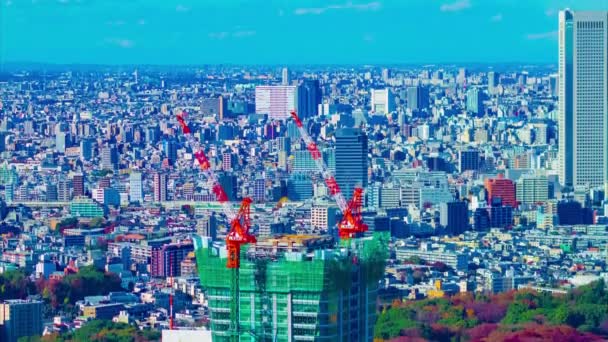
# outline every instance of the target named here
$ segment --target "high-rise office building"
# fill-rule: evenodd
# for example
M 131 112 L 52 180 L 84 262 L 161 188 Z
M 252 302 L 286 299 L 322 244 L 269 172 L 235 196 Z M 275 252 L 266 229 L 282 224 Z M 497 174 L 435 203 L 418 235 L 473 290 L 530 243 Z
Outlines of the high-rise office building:
M 493 228 L 510 228 L 513 224 L 513 209 L 511 206 L 493 205 L 490 209 L 490 226 Z
M 83 196 L 85 195 L 85 181 L 84 176 L 82 173 L 72 174 L 72 181 L 73 195 L 74 197 Z
M 556 74 L 551 74 L 549 78 L 549 88 L 550 94 L 551 96 L 556 97 L 558 96 L 559 88 L 558 75 Z
M 559 65 L 558 69 L 559 95 L 558 108 L 560 183 L 568 188 L 581 185 L 600 186 L 608 184 L 608 101 L 608 56 L 606 48 L 608 37 L 608 12 L 577 12 L 567 10 L 559 12 Z
M 296 109 L 300 118 L 306 118 L 318 115 L 318 108 L 321 103 L 322 99 L 322 95 L 319 80 L 305 80 L 297 87 L 297 107 Z
M 119 157 L 117 148 L 114 146 L 103 146 L 101 153 L 101 168 L 105 170 L 114 170 L 118 169 Z
M 509 179 L 504 178 L 505 175 L 499 174 L 497 178 L 487 178 L 484 183 L 484 185 L 487 191 L 489 203 L 493 203 L 495 199 L 500 199 L 502 204 L 503 205 L 507 205 L 515 208 L 517 207 L 516 192 L 515 185 L 513 181 Z
M 162 146 L 163 144 L 163 151 L 164 157 L 168 159 L 170 165 L 174 165 L 177 159 L 177 142 L 171 139 L 169 140 L 164 140 Z
M 467 111 L 479 116 L 483 115 L 485 110 L 483 102 L 484 100 L 484 93 L 478 88 L 474 87 L 467 91 L 467 100 L 466 105 Z
M 286 67 L 282 69 L 282 80 L 281 84 L 284 86 L 286 86 L 290 84 L 290 74 L 288 68 L 287 69 Z
M 254 183 L 254 187 L 253 200 L 256 202 L 264 202 L 265 200 L 266 180 L 262 177 L 260 178 L 255 179 Z
M 69 180 L 65 179 L 61 179 L 57 181 L 57 197 L 58 201 L 63 202 L 67 202 L 71 200 L 71 185 Z
M 257 86 L 255 89 L 255 110 L 256 114 L 267 114 L 270 119 L 275 119 L 283 120 L 290 117 L 290 112 L 297 109 L 297 86 Z
M 131 172 L 129 179 L 129 192 L 130 202 L 134 202 L 143 203 L 143 191 L 142 172 Z
M 407 87 L 407 106 L 410 110 L 415 111 L 419 111 L 425 109 L 429 106 L 429 93 L 428 88 L 420 86 L 416 86 L 412 87 Z
M 220 184 L 224 190 L 227 196 L 230 201 L 236 201 L 238 197 L 238 181 L 236 176 L 230 173 L 225 172 L 220 174 L 218 180 Z
M 350 199 L 356 186 L 367 187 L 368 181 L 368 142 L 366 134 L 360 129 L 352 128 L 341 128 L 335 132 L 336 143 L 335 152 L 335 156 L 336 180 L 345 198 Z
M 548 190 L 548 180 L 546 176 L 532 176 L 524 175 L 517 180 L 516 185 L 516 193 L 517 201 L 520 203 L 530 204 L 544 202 L 548 200 L 549 191 Z
M 390 69 L 384 68 L 382 70 L 382 78 L 383 82 L 387 83 L 391 77 L 391 74 Z
M 86 160 L 84 161 L 89 161 L 92 159 L 93 153 L 93 141 L 90 139 L 83 139 L 80 143 L 80 151 L 81 159 Z
M 167 175 L 162 173 L 155 173 L 154 176 L 153 180 L 154 194 L 154 201 L 157 202 L 162 202 L 167 200 Z
M 51 181 L 47 181 L 46 184 L 46 201 L 51 202 L 57 201 L 58 199 L 58 194 L 57 185 Z
M 41 336 L 43 332 L 43 317 L 42 313 L 43 305 L 42 301 L 29 300 L 11 299 L 0 303 L 0 341 L 11 342 L 15 342 L 22 337 Z
M 488 72 L 487 76 L 488 78 L 488 92 L 491 94 L 495 94 L 497 90 L 497 88 L 500 83 L 500 74 L 494 71 L 490 71 L 492 72 Z
M 67 142 L 67 134 L 64 132 L 57 132 L 56 137 L 55 135 L 56 140 L 55 145 L 55 150 L 59 153 L 65 153 L 66 146 Z
M 395 109 L 395 101 L 393 92 L 388 88 L 382 89 L 371 89 L 371 109 L 373 113 L 378 114 L 387 114 L 393 112 Z
M 452 201 L 454 202 L 442 203 L 440 205 L 440 224 L 447 229 L 446 230 L 452 234 L 460 234 L 467 230 L 469 221 L 468 214 L 468 210 L 467 203 L 463 201 Z
M 480 160 L 479 151 L 475 150 L 460 150 L 459 153 L 459 171 L 462 172 L 470 170 L 477 171 L 480 166 Z
M 456 82 L 460 85 L 465 85 L 467 80 L 468 74 L 466 68 L 460 68 L 458 74 L 456 78 Z
M 7 135 L 6 132 L 0 132 L 0 153 L 5 151 L 6 147 L 6 139 Z

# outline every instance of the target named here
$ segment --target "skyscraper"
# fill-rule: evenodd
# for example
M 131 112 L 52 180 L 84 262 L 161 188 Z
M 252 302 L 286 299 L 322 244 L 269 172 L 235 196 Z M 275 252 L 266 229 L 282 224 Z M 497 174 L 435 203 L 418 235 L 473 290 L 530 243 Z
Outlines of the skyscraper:
M 56 138 L 55 149 L 58 153 L 65 153 L 66 146 L 67 140 L 67 136 L 65 132 L 57 132 L 56 136 L 54 137 Z
M 297 108 L 298 114 L 300 118 L 305 118 L 318 115 L 318 107 L 321 103 L 322 97 L 320 85 L 318 80 L 305 80 L 298 86 L 297 97 Z
M 297 86 L 257 86 L 255 89 L 255 112 L 258 114 L 267 114 L 270 119 L 278 119 L 282 120 L 290 117 L 290 112 L 297 108 Z
M 491 71 L 492 72 L 488 72 L 488 90 L 490 94 L 494 94 L 496 91 L 497 86 L 500 84 L 500 76 L 497 72 Z
M 388 87 L 384 89 L 371 89 L 371 109 L 374 113 L 379 114 L 386 114 L 390 113 L 395 110 L 395 101 L 394 96 L 392 92 Z
M 290 84 L 290 76 L 288 68 L 287 69 L 286 67 L 282 69 L 282 83 L 280 83 L 284 86 L 286 86 Z
M 265 200 L 266 181 L 264 177 L 260 177 L 262 178 L 256 178 L 254 182 L 254 187 L 253 200 L 256 202 L 264 202 Z
M 92 158 L 93 152 L 93 141 L 90 139 L 83 139 L 80 143 L 80 149 L 81 159 L 88 161 Z
M 236 201 L 238 196 L 238 184 L 237 177 L 230 173 L 225 172 L 220 174 L 218 180 L 220 184 L 224 190 L 227 196 L 230 201 Z
M 164 140 L 163 143 L 163 151 L 164 155 L 168 160 L 170 165 L 174 165 L 177 159 L 177 143 L 173 140 Z
M 608 12 L 576 12 L 567 10 L 559 12 L 559 63 L 558 72 L 559 94 L 558 108 L 560 181 L 566 187 L 583 185 L 598 186 L 608 183 L 608 99 L 608 86 L 607 81 L 608 58 L 606 49 L 608 36 Z
M 473 170 L 475 171 L 479 169 L 480 165 L 480 160 L 479 151 L 471 149 L 463 150 L 459 151 L 459 171 L 462 172 L 469 170 Z
M 58 201 L 62 202 L 66 202 L 70 201 L 71 197 L 71 190 L 70 192 L 71 186 L 70 181 L 66 179 L 59 179 L 57 183 L 57 197 Z
M 160 173 L 156 173 L 155 172 L 153 181 L 154 187 L 154 201 L 157 202 L 162 202 L 167 200 L 167 175 L 165 174 Z
M 484 106 L 483 102 L 484 98 L 484 93 L 479 90 L 480 89 L 475 87 L 468 90 L 467 95 L 466 110 L 476 115 L 480 116 L 484 114 Z
M 460 234 L 467 230 L 469 221 L 468 216 L 468 212 L 467 203 L 463 201 L 452 201 L 454 202 L 442 203 L 440 205 L 440 224 L 447 229 L 446 230 L 452 234 Z
M 72 180 L 73 194 L 74 197 L 82 196 L 86 195 L 85 194 L 84 175 L 81 173 L 77 173 L 72 176 Z
M 143 202 L 143 193 L 142 180 L 142 176 L 141 172 L 131 172 L 129 179 L 129 196 L 131 202 L 139 202 L 139 203 Z
M 429 105 L 429 95 L 428 88 L 420 86 L 413 87 L 407 87 L 407 105 L 410 110 L 414 111 L 418 111 L 427 108 Z
M 51 202 L 58 201 L 57 185 L 51 181 L 47 181 L 46 184 L 46 201 Z
M 336 141 L 335 154 L 336 180 L 346 198 L 351 199 L 355 186 L 362 186 L 364 189 L 368 183 L 368 142 L 367 137 L 362 130 L 354 128 L 343 128 L 336 131 L 335 137 Z
M 115 146 L 106 146 L 102 148 L 101 157 L 101 168 L 107 170 L 116 170 L 118 167 L 118 152 Z

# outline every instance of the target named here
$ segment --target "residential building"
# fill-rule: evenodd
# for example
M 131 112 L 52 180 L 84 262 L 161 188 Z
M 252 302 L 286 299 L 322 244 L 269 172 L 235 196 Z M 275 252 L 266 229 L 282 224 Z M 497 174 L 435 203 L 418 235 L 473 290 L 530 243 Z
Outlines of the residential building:
M 255 89 L 255 112 L 258 114 L 267 114 L 270 120 L 282 120 L 290 118 L 290 112 L 297 109 L 297 86 L 283 85 L 279 86 L 257 86 Z

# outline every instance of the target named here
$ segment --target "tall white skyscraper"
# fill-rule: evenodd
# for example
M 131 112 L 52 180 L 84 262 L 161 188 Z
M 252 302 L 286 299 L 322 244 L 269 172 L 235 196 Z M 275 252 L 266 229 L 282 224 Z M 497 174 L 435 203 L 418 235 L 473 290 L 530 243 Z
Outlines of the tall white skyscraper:
M 608 81 L 607 77 L 608 67 L 608 12 L 576 12 L 566 10 L 559 13 L 559 103 L 558 107 L 560 183 L 568 187 L 586 185 L 599 187 L 608 183 Z
M 136 202 L 143 203 L 143 197 L 142 174 L 139 172 L 131 172 L 129 179 L 129 194 L 131 202 Z
M 297 86 L 257 86 L 255 89 L 255 98 L 256 114 L 268 114 L 269 119 L 286 119 L 290 117 L 290 112 L 297 109 Z
M 282 85 L 286 86 L 290 84 L 290 76 L 288 68 L 283 68 L 282 71 Z

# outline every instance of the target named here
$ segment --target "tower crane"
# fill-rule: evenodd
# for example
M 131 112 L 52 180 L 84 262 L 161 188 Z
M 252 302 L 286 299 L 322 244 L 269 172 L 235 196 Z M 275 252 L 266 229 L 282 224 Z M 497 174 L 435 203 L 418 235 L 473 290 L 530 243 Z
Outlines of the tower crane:
M 349 239 L 357 236 L 368 230 L 367 225 L 362 221 L 361 211 L 363 196 L 363 189 L 359 187 L 355 188 L 353 196 L 351 200 L 347 202 L 344 197 L 334 176 L 323 160 L 322 155 L 317 146 L 304 127 L 302 122 L 295 111 L 291 111 L 291 115 L 310 154 L 322 176 L 328 188 L 331 195 L 336 202 L 343 216 L 338 225 L 339 235 L 340 239 Z
M 231 284 L 230 325 L 229 329 L 233 340 L 238 340 L 240 334 L 239 323 L 239 280 L 240 254 L 241 246 L 247 244 L 257 242 L 256 238 L 249 232 L 251 224 L 250 217 L 250 207 L 252 200 L 248 197 L 243 199 L 239 211 L 235 212 L 230 203 L 227 195 L 220 183 L 218 178 L 212 168 L 208 159 L 199 143 L 193 136 L 189 127 L 185 121 L 185 111 L 177 115 L 177 120 L 181 127 L 187 143 L 192 150 L 201 170 L 211 184 L 212 192 L 215 194 L 217 201 L 221 203 L 223 211 L 230 223 L 230 229 L 225 239 L 228 257 L 226 267 L 232 270 Z

